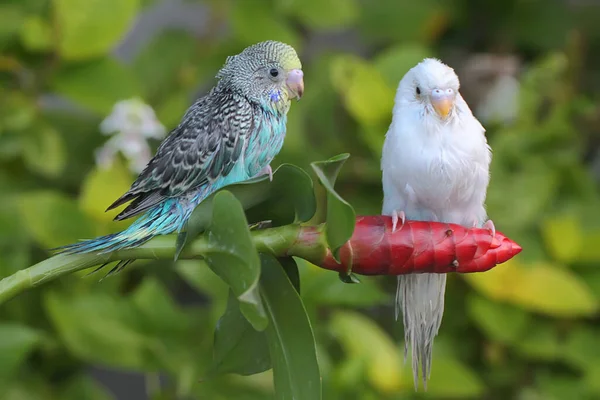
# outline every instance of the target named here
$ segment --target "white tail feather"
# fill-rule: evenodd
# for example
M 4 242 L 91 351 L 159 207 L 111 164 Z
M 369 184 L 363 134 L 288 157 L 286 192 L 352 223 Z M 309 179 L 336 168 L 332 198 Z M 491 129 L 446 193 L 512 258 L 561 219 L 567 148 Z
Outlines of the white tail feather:
M 437 334 L 440 327 L 444 310 L 444 299 L 446 280 L 446 274 L 425 273 L 421 274 L 399 275 L 396 297 L 396 319 L 398 319 L 400 309 L 402 310 L 405 339 L 404 358 L 406 363 L 409 343 L 411 348 L 412 366 L 415 389 L 418 389 L 419 368 L 420 364 L 424 389 L 426 390 L 431 369 L 433 344 L 434 338 Z

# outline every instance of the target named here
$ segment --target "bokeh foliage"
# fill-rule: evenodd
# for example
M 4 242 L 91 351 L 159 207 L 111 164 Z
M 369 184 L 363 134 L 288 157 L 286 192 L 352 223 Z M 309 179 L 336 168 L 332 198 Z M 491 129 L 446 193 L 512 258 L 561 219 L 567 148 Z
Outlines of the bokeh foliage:
M 105 207 L 126 190 L 133 177 L 122 161 L 103 171 L 94 164 L 94 150 L 106 140 L 97 127 L 118 100 L 138 96 L 153 106 L 164 125 L 172 129 L 194 97 L 212 84 L 214 74 L 226 56 L 262 39 L 279 39 L 297 47 L 305 64 L 306 94 L 290 111 L 287 140 L 276 163 L 289 162 L 308 168 L 310 162 L 345 152 L 352 153 L 335 186 L 360 214 L 380 214 L 381 196 L 379 157 L 398 79 L 425 55 L 458 61 L 476 52 L 516 53 L 523 59 L 518 114 L 510 124 L 486 123 L 494 156 L 487 208 L 497 227 L 525 247 L 518 259 L 484 274 L 449 277 L 445 318 L 434 351 L 434 364 L 428 393 L 418 397 L 519 399 L 597 398 L 600 394 L 599 318 L 600 284 L 600 190 L 592 168 L 598 153 L 600 70 L 600 11 L 592 2 L 559 0 L 421 1 L 395 0 L 201 0 L 208 14 L 205 34 L 195 36 L 175 27 L 160 32 L 126 63 L 111 54 L 139 15 L 159 0 L 0 0 L 0 276 L 6 276 L 48 256 L 44 249 L 124 228 L 124 223 L 110 222 L 115 213 L 104 213 Z M 97 275 L 84 278 L 85 271 L 23 295 L 0 308 L 0 398 L 5 399 L 111 399 L 110 393 L 88 376 L 88 364 L 143 372 L 151 384 L 159 371 L 169 376 L 167 386 L 153 391 L 153 398 L 264 399 L 274 396 L 269 373 L 248 377 L 224 376 L 199 382 L 212 364 L 215 325 L 229 302 L 228 287 L 205 265 L 198 261 L 140 262 L 100 284 Z M 393 278 L 361 278 L 361 285 L 344 285 L 337 276 L 299 261 L 302 298 L 315 332 L 325 399 L 393 399 L 414 397 L 410 372 L 402 362 L 401 324 L 393 322 Z

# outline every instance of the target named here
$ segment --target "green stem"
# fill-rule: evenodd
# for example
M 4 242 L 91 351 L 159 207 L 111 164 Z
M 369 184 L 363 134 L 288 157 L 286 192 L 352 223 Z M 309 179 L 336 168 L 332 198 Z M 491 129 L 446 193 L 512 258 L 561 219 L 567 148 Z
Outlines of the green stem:
M 69 255 L 59 254 L 23 270 L 17 272 L 0 280 L 0 305 L 26 290 L 36 287 L 68 274 L 113 261 L 139 259 L 158 259 L 173 260 L 176 246 L 176 235 L 167 235 L 157 237 L 139 247 L 106 254 L 77 254 Z M 258 251 L 272 254 L 277 257 L 286 256 L 297 256 L 316 263 L 323 259 L 326 253 L 326 246 L 322 226 L 317 227 L 311 226 L 287 225 L 281 227 L 252 231 L 253 240 Z M 181 259 L 201 259 L 210 246 L 207 239 L 203 234 L 187 246 L 179 257 Z

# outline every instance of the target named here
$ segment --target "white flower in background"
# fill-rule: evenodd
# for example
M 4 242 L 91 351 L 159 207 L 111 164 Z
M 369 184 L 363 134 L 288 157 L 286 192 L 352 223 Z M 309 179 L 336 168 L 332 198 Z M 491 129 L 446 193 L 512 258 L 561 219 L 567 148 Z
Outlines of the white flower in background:
M 102 121 L 100 128 L 103 135 L 113 135 L 102 147 L 96 150 L 96 162 L 102 168 L 109 168 L 119 150 L 127 159 L 130 170 L 139 174 L 151 159 L 151 150 L 146 139 L 163 139 L 166 134 L 166 129 L 158 120 L 152 108 L 138 98 L 119 101 L 114 107 L 111 114 Z

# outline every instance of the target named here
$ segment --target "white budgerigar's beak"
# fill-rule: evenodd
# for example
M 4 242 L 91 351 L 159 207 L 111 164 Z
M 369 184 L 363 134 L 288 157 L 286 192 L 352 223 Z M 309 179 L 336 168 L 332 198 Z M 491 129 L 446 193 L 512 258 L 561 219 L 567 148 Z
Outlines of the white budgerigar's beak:
M 452 89 L 434 89 L 431 94 L 431 103 L 435 110 L 442 119 L 446 119 L 450 113 L 454 105 L 455 100 L 456 96 L 456 92 Z
M 288 72 L 286 81 L 286 85 L 292 96 L 299 100 L 302 97 L 304 90 L 303 71 L 300 69 L 294 69 Z

